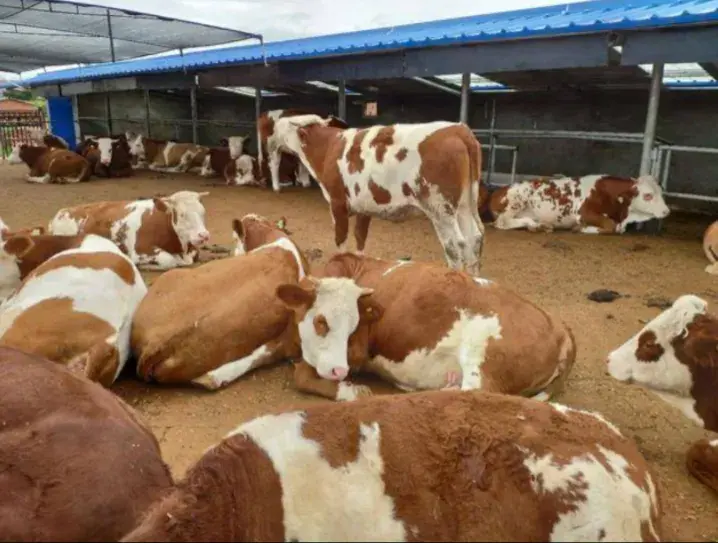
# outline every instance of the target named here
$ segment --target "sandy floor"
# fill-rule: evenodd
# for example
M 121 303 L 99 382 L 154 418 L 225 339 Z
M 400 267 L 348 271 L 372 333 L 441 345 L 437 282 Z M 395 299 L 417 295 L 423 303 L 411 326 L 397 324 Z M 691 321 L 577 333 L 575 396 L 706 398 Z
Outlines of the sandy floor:
M 711 305 L 718 302 L 718 282 L 703 271 L 705 262 L 700 243 L 707 220 L 675 215 L 667 223 L 663 236 L 655 237 L 632 234 L 619 237 L 603 237 L 563 233 L 498 232 L 489 227 L 482 274 L 510 287 L 564 319 L 572 327 L 579 345 L 579 358 L 560 402 L 573 406 L 598 410 L 634 438 L 659 475 L 665 503 L 665 538 L 686 541 L 718 540 L 717 498 L 690 476 L 684 466 L 684 453 L 689 443 L 707 434 L 688 423 L 682 416 L 646 392 L 616 383 L 604 374 L 605 355 L 661 311 L 645 304 L 650 297 L 661 296 L 672 300 L 685 292 L 703 296 Z M 93 201 L 145 197 L 187 189 L 212 192 L 205 200 L 213 243 L 230 247 L 231 219 L 253 211 L 273 219 L 284 215 L 294 239 L 302 249 L 319 256 L 311 264 L 322 265 L 333 248 L 333 230 L 327 207 L 318 189 L 290 188 L 278 195 L 270 191 L 214 186 L 195 175 L 173 176 L 150 173 L 116 181 L 94 180 L 79 186 L 43 186 L 24 183 L 25 166 L 0 165 L 0 217 L 12 227 L 45 225 L 59 207 Z M 176 476 L 181 476 L 203 451 L 240 423 L 263 413 L 269 407 L 324 401 L 297 393 L 292 387 L 290 367 L 284 365 L 255 372 L 222 391 L 211 393 L 188 389 L 144 385 L 125 375 L 113 389 L 142 413 L 160 440 L 164 456 Z M 399 225 L 377 220 L 371 225 L 367 252 L 379 257 L 442 261 L 442 251 L 427 219 L 419 219 Z M 627 296 L 602 305 L 588 300 L 585 295 L 598 288 L 613 289 Z M 363 380 L 377 392 L 393 392 L 380 382 Z M 153 273 L 145 276 L 151 282 Z

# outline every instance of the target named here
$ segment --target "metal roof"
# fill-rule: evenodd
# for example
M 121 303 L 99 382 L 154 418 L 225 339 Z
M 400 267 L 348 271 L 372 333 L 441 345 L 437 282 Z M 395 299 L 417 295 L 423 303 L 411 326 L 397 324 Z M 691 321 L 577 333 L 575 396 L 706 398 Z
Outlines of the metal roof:
M 107 62 L 115 60 L 122 60 L 187 48 L 218 45 L 250 38 L 261 39 L 260 35 L 237 30 L 118 9 L 63 0 L 0 0 L 0 70 L 18 72 L 54 65 Z
M 595 0 L 581 3 L 563 3 L 558 5 L 382 28 L 346 33 L 267 43 L 263 46 L 241 46 L 147 59 L 96 65 L 53 71 L 25 80 L 25 84 L 32 86 L 46 84 L 190 69 L 205 69 L 213 67 L 261 62 L 265 53 L 267 61 L 283 61 L 421 47 L 543 37 L 604 31 L 632 30 L 690 24 L 718 23 L 718 0 Z

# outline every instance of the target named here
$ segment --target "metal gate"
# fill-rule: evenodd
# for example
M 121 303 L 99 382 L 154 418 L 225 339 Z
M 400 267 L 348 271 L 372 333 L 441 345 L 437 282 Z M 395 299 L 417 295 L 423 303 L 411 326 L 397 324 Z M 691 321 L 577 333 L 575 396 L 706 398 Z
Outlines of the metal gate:
M 46 118 L 42 110 L 35 111 L 25 111 L 21 112 L 5 111 L 0 111 L 0 153 L 3 157 L 7 157 L 11 152 L 13 147 L 19 143 L 39 143 L 38 140 L 44 134 L 48 127 Z

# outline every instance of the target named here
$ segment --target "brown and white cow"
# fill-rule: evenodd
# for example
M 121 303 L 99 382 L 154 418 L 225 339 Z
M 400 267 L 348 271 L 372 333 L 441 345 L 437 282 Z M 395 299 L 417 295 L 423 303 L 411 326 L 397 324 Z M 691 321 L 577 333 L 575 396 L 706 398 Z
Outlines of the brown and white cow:
M 661 187 L 650 174 L 636 178 L 624 178 L 606 175 L 589 175 L 580 178 L 542 179 L 524 181 L 498 189 L 491 195 L 489 204 L 495 227 L 502 230 L 526 228 L 531 231 L 543 230 L 550 232 L 556 229 L 570 229 L 588 234 L 609 234 L 625 232 L 627 224 L 644 222 L 653 219 L 663 219 L 671 213 L 663 198 Z
M 480 188 L 481 156 L 479 143 L 466 124 L 442 121 L 416 124 L 379 125 L 363 129 L 344 129 L 330 126 L 330 122 L 315 115 L 280 118 L 275 124 L 275 135 L 284 146 L 294 151 L 318 182 L 328 203 L 334 224 L 335 242 L 341 252 L 347 242 L 350 216 L 356 215 L 355 234 L 358 252 L 363 252 L 371 218 L 376 217 L 398 222 L 422 214 L 430 219 L 442 246 L 449 267 L 479 275 L 484 232 L 478 209 Z
M 256 215 L 249 215 L 233 222 L 234 236 L 237 244 L 232 257 L 212 261 L 190 270 L 171 270 L 156 279 L 135 315 L 132 334 L 132 349 L 138 359 L 137 374 L 145 380 L 166 383 L 191 382 L 210 389 L 216 389 L 235 380 L 252 369 L 300 354 L 291 312 L 276 295 L 277 289 L 283 286 L 296 284 L 308 273 L 308 264 L 297 247 L 283 230 L 266 219 Z M 210 305 L 197 303 L 197 295 L 212 301 Z
M 85 236 L 56 236 L 40 234 L 35 234 L 39 229 L 28 229 L 19 231 L 0 231 L 0 302 L 6 298 L 18 287 L 28 274 L 52 256 L 68 249 L 79 247 Z M 21 238 L 28 236 L 32 243 L 28 249 L 26 240 Z
M 7 162 L 11 164 L 25 163 L 30 170 L 26 178 L 28 182 L 45 184 L 50 183 L 76 183 L 88 180 L 92 173 L 90 164 L 84 157 L 72 151 L 44 146 L 33 146 L 25 144 L 18 144 L 14 148 Z
M 148 138 L 140 134 L 133 139 L 128 141 L 131 155 L 137 158 L 137 167 L 144 165 L 150 170 L 164 172 L 187 172 L 193 168 L 202 168 L 209 148 L 191 143 L 179 143 L 174 141 L 160 140 Z
M 220 175 L 224 177 L 228 184 L 232 184 L 229 181 L 234 178 L 234 171 L 227 171 L 227 168 L 234 168 L 234 161 L 243 155 L 245 145 L 251 136 L 230 136 L 232 137 L 220 139 L 220 147 L 210 147 L 204 160 L 200 174 L 203 177 L 212 177 Z
M 0 239 L 6 239 L 13 235 L 41 235 L 45 233 L 45 228 L 41 226 L 37 226 L 23 229 L 18 229 L 12 230 L 0 217 Z
M 93 169 L 93 173 L 99 177 L 115 178 L 132 176 L 134 168 L 132 168 L 130 150 L 125 134 L 116 136 L 92 138 L 86 138 L 78 148 L 77 152 L 85 157 L 92 165 Z
M 116 541 L 139 523 L 149 506 L 166 491 L 172 488 L 173 481 L 169 470 L 163 461 L 157 440 L 135 411 L 118 396 L 46 359 L 6 347 L 0 347 L 0 365 L 2 372 L 0 383 L 0 458 L 2 489 L 0 496 L 0 533 L 5 541 Z
M 131 326 L 134 312 L 147 291 L 143 278 L 127 256 L 111 241 L 97 235 L 87 235 L 78 247 L 67 249 L 52 256 L 29 273 L 20 286 L 0 307 L 0 345 L 15 348 L 42 356 L 67 367 L 72 371 L 109 387 L 114 382 L 128 360 Z M 7 241 L 13 245 L 13 254 L 20 259 L 32 249 L 33 240 L 26 236 L 16 236 Z
M 705 271 L 713 275 L 718 275 L 718 221 L 713 223 L 705 230 L 702 244 L 704 253 L 710 263 L 705 267 Z
M 640 331 L 607 356 L 607 371 L 611 377 L 623 382 L 636 384 L 649 390 L 661 399 L 676 408 L 692 422 L 707 430 L 718 432 L 718 330 L 718 318 L 707 313 L 707 303 L 695 295 L 683 295 L 674 301 L 673 305 L 644 326 Z M 688 450 L 687 461 L 688 469 L 700 480 L 708 484 L 718 492 L 718 441 L 701 440 Z
M 342 277 L 351 279 L 360 287 L 374 293 L 358 302 L 359 306 L 340 315 L 332 313 L 330 326 L 328 316 L 311 308 L 318 291 L 312 288 L 295 292 L 298 328 L 301 336 L 305 378 L 298 384 L 304 391 L 339 400 L 346 377 L 350 374 L 364 371 L 376 374 L 405 391 L 449 388 L 474 389 L 533 397 L 542 400 L 549 399 L 562 389 L 575 361 L 576 347 L 571 330 L 562 322 L 513 292 L 492 282 L 435 264 L 406 261 L 389 261 L 346 253 L 333 256 L 324 268 L 324 277 Z
M 498 394 L 444 391 L 401 395 L 386 395 L 351 404 L 318 404 L 299 410 L 285 410 L 260 416 L 239 426 L 200 458 L 176 487 L 153 506 L 141 524 L 121 541 L 486 541 L 661 541 L 663 526 L 663 497 L 654 471 L 632 441 L 598 414 Z
M 147 270 L 165 270 L 194 264 L 198 256 L 198 248 L 209 242 L 210 234 L 205 224 L 206 212 L 201 200 L 209 192 L 180 191 L 168 196 L 149 199 L 98 202 L 60 209 L 49 224 L 48 231 L 54 235 L 96 234 L 112 240 L 139 268 Z

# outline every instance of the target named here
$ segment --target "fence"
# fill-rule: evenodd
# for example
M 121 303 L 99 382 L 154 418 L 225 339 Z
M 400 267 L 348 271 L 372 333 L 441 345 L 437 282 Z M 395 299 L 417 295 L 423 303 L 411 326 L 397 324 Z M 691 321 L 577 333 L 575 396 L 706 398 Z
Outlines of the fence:
M 49 128 L 44 114 L 41 110 L 24 112 L 0 111 L 0 153 L 3 157 L 7 157 L 11 152 L 13 147 L 19 143 L 30 143 L 37 140 L 38 133 L 43 134 Z

